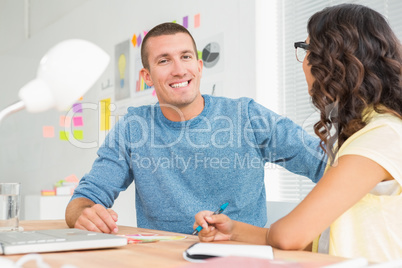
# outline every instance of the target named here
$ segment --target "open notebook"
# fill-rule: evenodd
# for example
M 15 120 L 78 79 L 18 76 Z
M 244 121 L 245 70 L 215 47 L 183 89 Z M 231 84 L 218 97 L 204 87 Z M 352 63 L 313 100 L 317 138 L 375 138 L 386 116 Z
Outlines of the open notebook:
M 0 232 L 0 253 L 5 255 L 46 252 L 79 250 L 105 248 L 123 246 L 127 244 L 127 238 L 109 234 L 86 231 L 78 229 L 52 229 L 50 230 L 24 231 L 18 232 Z

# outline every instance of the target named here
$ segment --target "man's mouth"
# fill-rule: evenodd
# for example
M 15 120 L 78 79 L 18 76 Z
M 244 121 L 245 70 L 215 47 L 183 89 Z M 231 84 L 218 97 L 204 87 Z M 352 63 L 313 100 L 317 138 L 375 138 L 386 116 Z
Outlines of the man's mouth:
M 185 81 L 183 82 L 170 84 L 171 87 L 174 88 L 180 88 L 188 86 L 188 85 L 190 81 L 189 79 L 189 81 Z

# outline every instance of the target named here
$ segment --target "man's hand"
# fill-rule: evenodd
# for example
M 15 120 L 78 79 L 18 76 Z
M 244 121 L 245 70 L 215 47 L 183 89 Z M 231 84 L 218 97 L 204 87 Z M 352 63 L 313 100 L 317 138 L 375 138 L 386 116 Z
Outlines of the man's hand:
M 118 228 L 116 223 L 118 219 L 117 213 L 111 209 L 107 209 L 103 206 L 99 204 L 96 204 L 89 200 L 85 198 L 78 198 L 71 201 L 67 207 L 66 212 L 66 221 L 69 226 L 80 229 L 97 232 L 108 233 L 118 233 Z
M 215 215 L 211 215 L 214 213 L 211 211 L 201 211 L 195 215 L 195 222 L 193 227 L 195 230 L 200 224 L 203 228 L 198 234 L 200 241 L 205 242 L 228 240 L 230 240 L 232 235 L 233 227 L 234 222 L 227 216 L 223 214 Z

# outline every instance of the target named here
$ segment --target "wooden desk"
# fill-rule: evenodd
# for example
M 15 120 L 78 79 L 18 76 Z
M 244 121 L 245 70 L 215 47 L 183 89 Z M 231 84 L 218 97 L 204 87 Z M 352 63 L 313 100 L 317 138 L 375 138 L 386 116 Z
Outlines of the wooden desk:
M 197 236 L 188 235 L 186 239 L 174 241 L 161 241 L 153 243 L 135 244 L 129 244 L 126 246 L 110 249 L 93 250 L 45 253 L 41 253 L 44 261 L 53 267 L 60 267 L 65 264 L 74 265 L 78 267 L 171 267 L 176 267 L 191 264 L 184 260 L 182 256 L 184 250 L 194 243 L 199 241 Z M 308 252 L 298 251 L 286 251 L 274 249 L 274 253 L 275 259 L 304 262 L 314 262 L 313 266 L 316 267 L 342 261 L 342 258 Z M 65 222 L 61 220 L 44 220 L 40 221 L 21 221 L 20 224 L 26 230 L 53 229 L 68 228 Z M 154 233 L 165 235 L 172 235 L 175 233 L 133 227 L 119 226 L 119 234 Z M 23 267 L 37 267 L 35 262 L 30 261 Z M 22 255 L 6 256 L 15 261 L 19 259 Z M 226 242 L 235 244 L 238 242 Z

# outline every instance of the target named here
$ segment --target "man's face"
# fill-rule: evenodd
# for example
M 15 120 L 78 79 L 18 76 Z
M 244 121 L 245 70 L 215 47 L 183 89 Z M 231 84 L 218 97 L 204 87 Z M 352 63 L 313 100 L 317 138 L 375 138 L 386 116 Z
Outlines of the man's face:
M 202 98 L 199 89 L 203 65 L 202 60 L 197 60 L 191 37 L 184 33 L 179 33 L 172 35 L 166 35 L 148 38 L 147 48 L 148 54 L 149 70 L 145 69 L 141 69 L 141 74 L 148 86 L 154 86 L 160 104 L 165 104 L 172 105 L 178 108 L 190 105 L 198 98 Z

